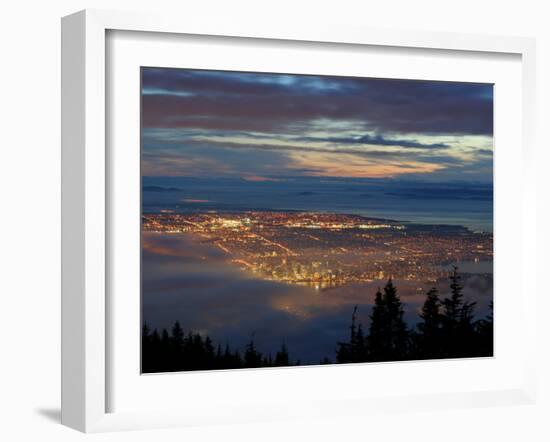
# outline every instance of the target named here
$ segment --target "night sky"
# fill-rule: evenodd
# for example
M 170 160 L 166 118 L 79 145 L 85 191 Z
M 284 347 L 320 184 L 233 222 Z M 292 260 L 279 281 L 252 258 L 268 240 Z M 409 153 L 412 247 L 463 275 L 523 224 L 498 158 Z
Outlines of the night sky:
M 493 86 L 485 84 L 253 73 L 176 69 L 142 68 L 142 163 L 144 176 L 225 177 L 256 181 L 277 181 L 302 177 L 391 178 L 445 182 L 462 180 L 490 183 L 492 179 L 493 136 Z

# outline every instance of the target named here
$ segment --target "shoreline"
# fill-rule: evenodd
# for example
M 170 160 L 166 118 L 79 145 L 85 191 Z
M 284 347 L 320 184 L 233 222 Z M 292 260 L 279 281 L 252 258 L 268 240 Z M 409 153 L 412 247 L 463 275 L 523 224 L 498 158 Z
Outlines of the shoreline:
M 275 209 L 257 208 L 235 209 L 198 209 L 187 208 L 183 209 L 178 207 L 174 209 L 162 209 L 147 211 L 142 208 L 141 216 L 154 215 L 182 215 L 217 214 L 221 215 L 228 214 L 259 213 L 275 213 L 282 214 L 286 213 L 299 214 L 312 214 L 337 215 L 353 217 L 358 217 L 367 220 L 380 221 L 397 224 L 403 224 L 409 227 L 415 227 L 420 226 L 425 227 L 458 228 L 463 228 L 474 234 L 493 235 L 493 231 L 474 229 L 471 227 L 461 224 L 439 222 L 435 223 L 414 221 L 376 216 L 368 216 L 360 213 L 348 212 L 339 212 L 328 210 L 290 209 Z

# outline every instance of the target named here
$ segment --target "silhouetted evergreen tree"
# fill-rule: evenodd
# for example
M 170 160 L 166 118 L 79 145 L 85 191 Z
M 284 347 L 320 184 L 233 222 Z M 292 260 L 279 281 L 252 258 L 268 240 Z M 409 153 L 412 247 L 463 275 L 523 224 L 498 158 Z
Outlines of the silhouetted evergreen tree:
M 239 368 L 244 367 L 244 362 L 243 358 L 238 350 L 235 350 L 234 355 L 233 353 L 234 368 Z
M 391 278 L 384 288 L 383 302 L 386 309 L 386 325 L 387 335 L 385 336 L 387 347 L 387 360 L 398 360 L 406 358 L 408 349 L 408 332 L 406 324 L 403 318 L 404 314 L 403 307 Z
M 443 330 L 444 347 L 442 352 L 444 357 L 464 357 L 471 356 L 472 348 L 475 344 L 475 333 L 473 321 L 473 314 L 475 303 L 464 302 L 462 291 L 463 287 L 460 283 L 460 278 L 457 267 L 453 265 L 453 271 L 449 277 L 450 281 L 451 296 L 443 300 L 443 305 L 444 309 L 442 322 Z
M 289 355 L 287 347 L 285 343 L 283 342 L 281 346 L 281 349 L 276 353 L 275 360 L 275 366 L 288 366 L 289 364 Z
M 272 357 L 270 352 L 267 357 L 263 357 L 262 367 L 271 367 L 273 366 L 273 362 Z
M 361 362 L 365 361 L 367 356 L 366 351 L 366 344 L 361 323 L 357 326 L 356 321 L 356 315 L 358 306 L 355 306 L 352 315 L 352 319 L 350 327 L 350 337 L 349 342 L 339 342 L 336 357 L 338 363 Z
M 262 358 L 261 353 L 258 352 L 255 346 L 253 338 L 247 344 L 244 356 L 244 364 L 246 368 L 253 368 L 262 366 Z
M 183 345 L 184 333 L 179 322 L 177 320 L 172 328 L 172 336 L 173 342 L 175 347 L 180 347 Z
M 462 288 L 460 284 L 460 277 L 457 272 L 457 267 L 453 265 L 453 273 L 449 277 L 451 282 L 450 286 L 451 290 L 451 297 L 443 300 L 444 312 L 444 322 L 446 328 L 452 327 L 456 327 L 459 321 L 463 301 Z
M 415 335 L 415 345 L 414 352 L 417 357 L 422 358 L 439 358 L 442 354 L 442 337 L 443 317 L 441 313 L 441 302 L 438 295 L 437 289 L 434 287 L 427 292 L 426 299 L 423 305 L 420 315 L 421 321 L 417 326 L 419 333 Z
M 163 353 L 161 345 L 161 341 L 160 336 L 156 328 L 151 335 L 150 343 L 152 351 L 151 350 L 152 356 L 152 371 L 164 371 L 164 362 L 167 356 Z
M 375 296 L 375 300 L 372 312 L 370 317 L 371 321 L 367 343 L 368 360 L 373 361 L 380 361 L 401 360 L 406 358 L 408 354 L 409 344 L 409 334 L 403 317 L 404 313 L 402 304 L 397 294 L 397 291 L 390 277 L 384 289 L 383 295 L 379 289 Z
M 493 336 L 494 331 L 493 318 L 493 312 L 494 306 L 492 300 L 489 305 L 489 314 L 485 318 L 478 321 L 476 325 L 477 332 L 479 336 L 478 352 L 478 356 L 493 356 L 494 352 L 494 340 Z
M 145 322 L 142 327 L 142 333 L 141 337 L 142 341 L 142 353 L 141 358 L 142 370 L 145 372 L 151 372 L 151 365 L 154 360 L 154 354 L 152 353 L 151 338 L 151 331 L 148 325 Z
M 144 322 L 143 326 L 142 327 L 142 338 L 146 340 L 147 341 L 150 337 L 150 335 L 151 331 L 149 326 Z
M 216 350 L 216 352 L 214 356 L 214 361 L 215 369 L 223 369 L 223 356 L 220 343 L 219 345 L 218 343 Z
M 387 314 L 381 291 L 378 289 L 375 295 L 374 305 L 370 317 L 370 321 L 369 334 L 367 338 L 367 342 L 369 355 L 369 359 L 373 361 L 379 361 L 384 360 L 385 356 L 386 323 L 386 316 Z
M 367 351 L 366 339 L 364 335 L 363 328 L 360 322 L 357 327 L 357 331 L 356 331 L 354 339 L 351 346 L 352 359 L 358 362 L 362 362 L 366 361 L 368 356 Z
M 214 347 L 213 343 L 210 337 L 208 336 L 207 336 L 204 341 L 204 360 L 203 362 L 205 366 L 209 367 L 213 367 L 216 365 Z
M 225 352 L 224 352 L 221 363 L 221 368 L 226 368 L 224 369 L 231 368 L 238 368 L 234 366 L 236 365 L 234 356 L 231 352 L 227 343 L 226 345 Z

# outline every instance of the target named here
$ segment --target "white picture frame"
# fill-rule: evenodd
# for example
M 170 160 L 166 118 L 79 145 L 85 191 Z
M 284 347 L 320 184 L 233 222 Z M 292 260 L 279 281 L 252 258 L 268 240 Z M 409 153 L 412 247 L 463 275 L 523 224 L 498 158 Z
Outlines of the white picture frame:
M 109 323 L 107 252 L 110 230 L 106 227 L 109 214 L 107 136 L 106 132 L 107 106 L 106 68 L 107 64 L 106 34 L 110 31 L 136 31 L 186 35 L 198 35 L 376 46 L 381 47 L 418 48 L 485 53 L 515 54 L 521 57 L 522 89 L 521 153 L 522 163 L 522 178 L 521 270 L 525 274 L 533 265 L 536 243 L 534 235 L 535 208 L 534 142 L 535 76 L 535 40 L 525 38 L 403 31 L 398 33 L 377 29 L 306 25 L 295 29 L 279 24 L 253 23 L 218 23 L 193 17 L 185 21 L 180 18 L 147 14 L 86 10 L 63 18 L 62 25 L 62 355 L 62 424 L 86 432 L 206 424 L 213 422 L 242 422 L 290 417 L 325 416 L 352 413 L 367 413 L 373 410 L 402 410 L 414 407 L 423 409 L 494 405 L 533 402 L 536 392 L 533 338 L 525 350 L 522 384 L 509 388 L 423 395 L 368 398 L 329 397 L 312 402 L 307 410 L 277 405 L 256 409 L 249 403 L 236 404 L 234 413 L 210 416 L 204 412 L 192 416 L 178 409 L 134 412 L 108 412 L 109 370 L 110 357 L 107 330 Z M 534 281 L 523 277 L 521 308 L 533 308 L 536 302 Z M 525 336 L 534 337 L 535 323 L 524 321 Z

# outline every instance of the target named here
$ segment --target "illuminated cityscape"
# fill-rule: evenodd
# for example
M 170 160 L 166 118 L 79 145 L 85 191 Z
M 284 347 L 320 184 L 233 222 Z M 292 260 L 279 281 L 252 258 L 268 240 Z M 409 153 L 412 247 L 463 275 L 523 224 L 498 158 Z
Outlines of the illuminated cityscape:
M 295 284 L 307 285 L 320 289 L 340 286 L 350 282 L 365 282 L 390 278 L 426 282 L 433 282 L 448 274 L 448 265 L 463 262 L 491 261 L 493 256 L 492 234 L 473 232 L 461 226 L 408 224 L 399 222 L 352 215 L 310 212 L 285 212 L 248 211 L 239 213 L 216 212 L 184 214 L 168 213 L 143 215 L 143 231 L 165 233 L 186 233 L 196 235 L 203 242 L 211 243 L 227 255 L 227 262 L 260 278 Z

